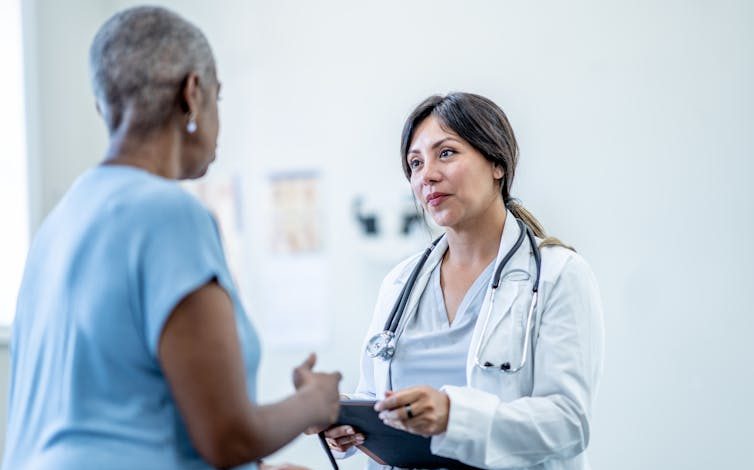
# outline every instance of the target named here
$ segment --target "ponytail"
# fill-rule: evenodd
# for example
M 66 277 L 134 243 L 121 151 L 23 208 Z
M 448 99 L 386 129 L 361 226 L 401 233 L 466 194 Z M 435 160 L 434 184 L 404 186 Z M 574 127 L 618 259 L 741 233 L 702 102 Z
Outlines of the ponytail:
M 535 236 L 542 239 L 542 241 L 539 245 L 540 247 L 555 246 L 560 246 L 575 252 L 576 250 L 572 247 L 565 244 L 556 237 L 547 236 L 541 223 L 521 204 L 519 200 L 511 198 L 506 202 L 506 206 L 516 218 L 520 219 L 532 232 Z

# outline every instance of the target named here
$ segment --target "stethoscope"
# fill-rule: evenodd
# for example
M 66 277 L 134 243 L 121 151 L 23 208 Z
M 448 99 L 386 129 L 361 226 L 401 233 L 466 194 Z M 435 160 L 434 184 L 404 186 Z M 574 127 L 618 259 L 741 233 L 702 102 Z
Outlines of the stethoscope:
M 505 255 L 496 268 L 491 282 L 489 306 L 475 353 L 475 364 L 482 369 L 498 368 L 502 371 L 508 373 L 516 373 L 523 369 L 528 354 L 532 321 L 538 298 L 538 292 L 541 269 L 541 254 L 531 230 L 520 220 L 516 218 L 520 231 L 519 236 L 511 249 Z M 488 325 L 493 311 L 496 291 L 500 284 L 502 272 L 506 265 L 523 243 L 524 237 L 528 238 L 535 259 L 536 271 L 535 281 L 532 288 L 532 300 L 528 311 L 521 361 L 518 367 L 512 369 L 509 361 L 496 365 L 488 361 L 481 362 L 481 354 Z M 366 350 L 370 357 L 388 361 L 394 356 L 397 340 L 396 331 L 404 314 L 407 303 L 420 272 L 429 256 L 442 237 L 441 235 L 426 249 L 411 273 L 398 298 L 386 322 L 382 332 L 375 335 L 368 341 Z

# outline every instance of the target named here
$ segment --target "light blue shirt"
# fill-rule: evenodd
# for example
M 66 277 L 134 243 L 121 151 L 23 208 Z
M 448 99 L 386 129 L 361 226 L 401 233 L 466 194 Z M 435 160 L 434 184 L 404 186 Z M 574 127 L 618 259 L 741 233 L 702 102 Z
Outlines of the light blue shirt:
M 130 166 L 99 166 L 81 176 L 41 226 L 30 249 L 20 292 L 11 343 L 11 380 L 8 423 L 3 469 L 109 470 L 126 469 L 210 469 L 196 452 L 172 397 L 157 356 L 160 333 L 172 310 L 185 296 L 214 278 L 228 293 L 233 301 L 251 401 L 255 396 L 259 351 L 258 338 L 242 307 L 226 263 L 217 227 L 210 213 L 176 183 Z
M 478 277 L 468 290 L 458 308 L 453 322 L 449 324 L 446 306 L 440 280 L 441 262 L 435 267 L 420 298 L 416 313 L 407 321 L 405 329 L 398 339 L 395 354 L 391 362 L 390 375 L 393 391 L 416 385 L 429 385 L 437 390 L 445 385 L 466 386 L 466 364 L 469 347 L 474 328 L 484 299 L 484 294 L 492 276 L 493 264 L 489 265 Z

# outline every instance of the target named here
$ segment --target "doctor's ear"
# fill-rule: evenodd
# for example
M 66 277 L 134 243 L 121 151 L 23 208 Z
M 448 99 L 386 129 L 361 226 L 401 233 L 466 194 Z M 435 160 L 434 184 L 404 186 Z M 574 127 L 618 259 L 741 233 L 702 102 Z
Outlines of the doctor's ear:
M 503 179 L 505 175 L 505 173 L 502 167 L 502 166 L 497 163 L 493 163 L 493 178 L 498 181 L 502 182 Z

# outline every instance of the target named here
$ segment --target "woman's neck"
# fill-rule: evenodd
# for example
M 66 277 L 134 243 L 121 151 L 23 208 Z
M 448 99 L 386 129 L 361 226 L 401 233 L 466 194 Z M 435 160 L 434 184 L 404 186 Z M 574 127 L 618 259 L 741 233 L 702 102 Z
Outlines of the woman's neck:
M 451 227 L 447 229 L 448 247 L 443 262 L 458 266 L 468 266 L 487 265 L 496 258 L 499 247 L 507 212 L 501 199 L 494 202 L 481 214 L 473 220 L 466 223 L 461 227 Z
M 170 126 L 155 130 L 149 133 L 135 132 L 128 123 L 129 114 L 124 115 L 124 122 L 116 131 L 111 134 L 107 150 L 102 165 L 127 165 L 137 167 L 159 176 L 170 179 L 180 179 L 182 175 L 182 168 L 180 156 L 180 135 L 172 131 Z

